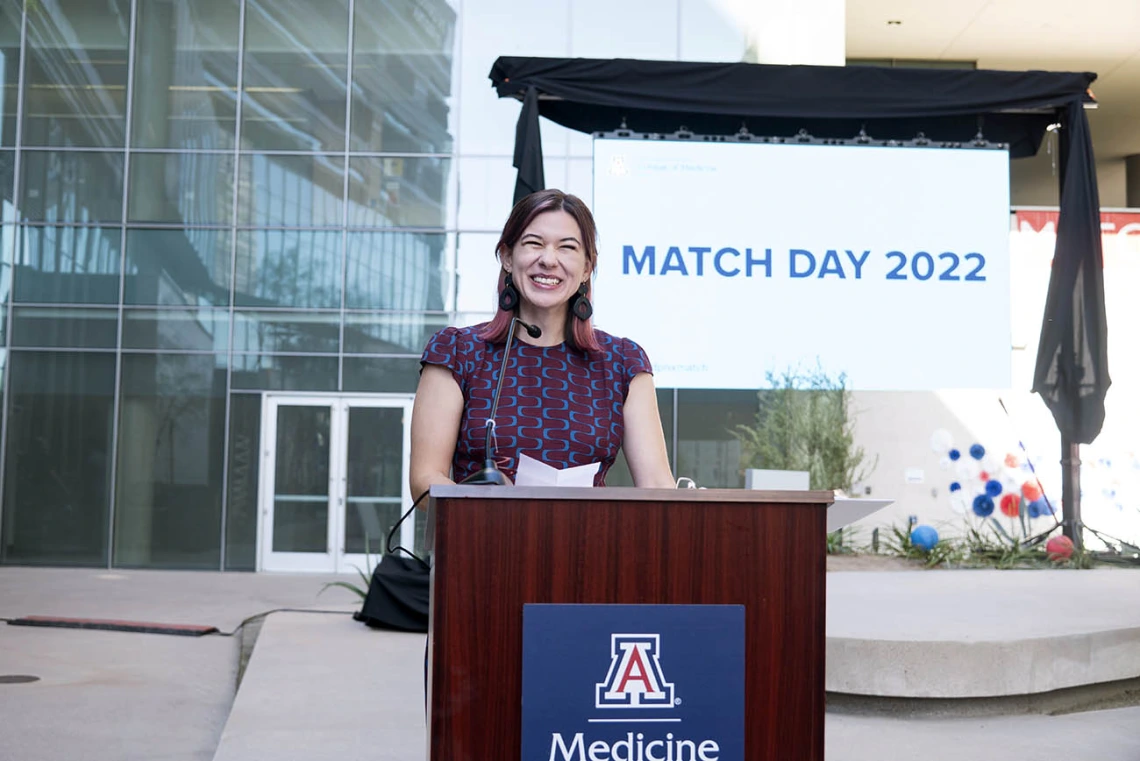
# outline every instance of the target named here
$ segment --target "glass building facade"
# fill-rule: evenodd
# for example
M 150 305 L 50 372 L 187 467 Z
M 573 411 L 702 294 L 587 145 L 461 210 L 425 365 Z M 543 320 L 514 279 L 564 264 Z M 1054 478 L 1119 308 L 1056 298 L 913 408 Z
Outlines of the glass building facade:
M 278 450 L 277 485 L 288 484 L 298 521 L 271 533 L 286 546 L 311 549 L 309 535 L 288 533 L 323 518 L 306 489 L 329 476 L 329 414 L 308 408 L 289 419 L 263 420 L 267 394 L 325 398 L 413 395 L 423 343 L 439 327 L 483 320 L 493 305 L 494 243 L 510 206 L 514 178 L 511 157 L 518 103 L 496 99 L 486 75 L 499 54 L 741 60 L 745 40 L 703 0 L 679 0 L 663 10 L 655 0 L 562 0 L 530 5 L 490 0 L 0 0 L 0 372 L 0 563 L 226 570 L 255 570 L 266 486 L 265 445 Z M 756 412 L 755 392 L 662 391 L 658 395 L 674 470 L 707 486 L 740 486 L 738 449 L 728 430 Z M 543 123 L 547 182 L 592 200 L 591 138 Z M 345 440 L 349 449 L 383 448 L 368 432 L 401 422 L 383 409 L 361 409 Z M 382 472 L 390 485 L 404 480 L 399 457 L 378 456 L 373 463 L 345 465 L 348 503 L 357 483 Z M 402 499 L 389 493 L 385 524 Z M 619 462 L 610 483 L 630 483 Z M 349 541 L 361 552 L 366 524 Z

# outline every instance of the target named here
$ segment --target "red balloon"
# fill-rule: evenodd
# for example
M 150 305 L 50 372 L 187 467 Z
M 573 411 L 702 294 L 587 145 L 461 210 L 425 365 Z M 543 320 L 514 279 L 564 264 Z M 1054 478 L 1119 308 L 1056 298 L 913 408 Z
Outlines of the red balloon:
M 1005 456 L 1004 460 L 1004 464 L 1009 468 L 1014 468 L 1018 467 L 1019 463 L 1016 455 L 1010 453 Z
M 1000 499 L 1000 509 L 1003 515 L 1010 517 L 1017 517 L 1019 513 L 1020 501 L 1020 495 L 1011 493 L 1007 493 Z
M 1074 551 L 1074 546 L 1071 540 L 1066 536 L 1062 535 L 1053 537 L 1047 541 L 1045 549 L 1049 559 L 1055 562 L 1061 562 L 1070 559 Z
M 979 475 L 981 481 L 986 482 L 990 481 L 990 475 L 985 471 L 981 471 Z
M 1031 481 L 1027 481 L 1022 484 L 1021 491 L 1027 501 L 1032 502 L 1041 499 L 1042 495 L 1042 491 L 1038 483 Z

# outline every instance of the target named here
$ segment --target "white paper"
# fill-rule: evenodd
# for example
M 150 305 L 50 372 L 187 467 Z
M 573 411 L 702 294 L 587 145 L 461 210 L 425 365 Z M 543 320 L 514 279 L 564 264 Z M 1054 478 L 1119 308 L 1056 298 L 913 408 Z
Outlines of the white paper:
M 514 483 L 519 486 L 539 486 L 592 487 L 594 483 L 594 477 L 600 467 L 600 462 L 596 462 L 586 465 L 572 467 L 560 470 L 524 454 L 520 454 L 518 467 Z
M 880 500 L 837 497 L 827 510 L 827 532 L 833 532 L 864 518 L 893 503 L 893 500 Z

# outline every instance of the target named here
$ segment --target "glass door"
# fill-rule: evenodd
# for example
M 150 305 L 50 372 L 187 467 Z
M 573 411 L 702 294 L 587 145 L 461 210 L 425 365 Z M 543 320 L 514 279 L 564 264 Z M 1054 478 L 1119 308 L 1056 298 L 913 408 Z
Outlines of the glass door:
M 407 482 L 411 397 L 334 397 L 266 394 L 263 402 L 262 451 L 259 528 L 259 570 L 349 573 L 356 567 L 368 574 L 383 552 L 387 534 L 410 504 Z M 410 516 L 393 538 L 393 546 L 413 547 L 418 522 Z

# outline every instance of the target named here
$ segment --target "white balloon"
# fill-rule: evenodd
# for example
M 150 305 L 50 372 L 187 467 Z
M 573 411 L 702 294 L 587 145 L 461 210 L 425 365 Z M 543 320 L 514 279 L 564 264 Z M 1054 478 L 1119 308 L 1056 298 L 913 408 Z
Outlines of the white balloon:
M 950 496 L 950 507 L 953 512 L 960 515 L 964 515 L 970 507 L 970 503 L 969 498 L 964 495 L 963 491 L 955 491 Z
M 968 481 L 970 482 L 978 480 L 981 470 L 980 464 L 977 461 L 967 457 L 957 461 L 955 471 L 964 482 Z
M 943 456 L 940 460 L 940 468 L 944 470 L 950 469 L 952 462 L 948 456 Z
M 945 454 L 951 449 L 953 442 L 953 436 L 947 429 L 937 429 L 931 436 L 930 444 L 933 451 L 938 454 Z

